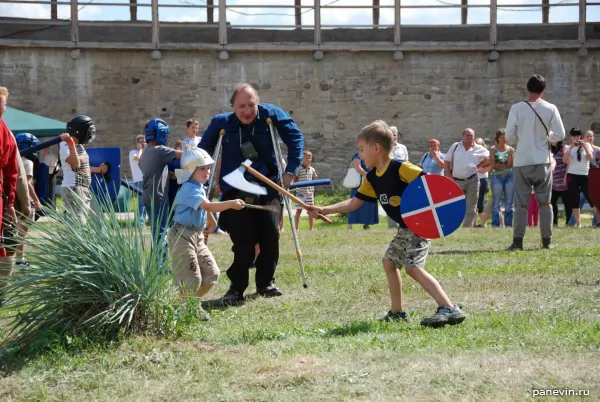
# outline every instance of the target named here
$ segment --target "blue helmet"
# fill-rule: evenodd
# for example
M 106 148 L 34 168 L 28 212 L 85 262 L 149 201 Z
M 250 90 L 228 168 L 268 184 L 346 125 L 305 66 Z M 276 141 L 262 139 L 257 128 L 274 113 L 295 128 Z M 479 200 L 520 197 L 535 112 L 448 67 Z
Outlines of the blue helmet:
M 159 118 L 153 118 L 148 121 L 144 129 L 145 140 L 148 142 L 155 141 L 159 145 L 166 145 L 168 141 L 170 132 L 170 128 L 168 124 L 163 120 Z
M 19 151 L 22 152 L 27 149 L 40 144 L 39 138 L 30 133 L 18 133 L 15 137 Z M 35 152 L 32 156 L 37 157 L 39 153 Z

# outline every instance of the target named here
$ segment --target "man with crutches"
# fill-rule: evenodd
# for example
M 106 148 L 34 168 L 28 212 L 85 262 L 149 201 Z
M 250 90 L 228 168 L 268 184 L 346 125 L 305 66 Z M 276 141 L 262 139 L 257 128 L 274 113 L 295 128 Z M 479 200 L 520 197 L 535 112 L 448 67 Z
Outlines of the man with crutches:
M 242 84 L 235 89 L 230 101 L 235 112 L 216 115 L 211 121 L 202 138 L 199 147 L 214 155 L 218 142 L 221 147 L 220 171 L 215 183 L 221 191 L 223 200 L 242 199 L 246 204 L 269 207 L 264 209 L 254 208 L 245 208 L 239 211 L 230 210 L 222 212 L 219 218 L 219 226 L 229 234 L 233 244 L 234 261 L 226 273 L 231 282 L 230 288 L 221 300 L 225 304 L 236 304 L 243 301 L 243 294 L 249 284 L 249 269 L 255 258 L 255 245 L 259 243 L 260 253 L 256 261 L 256 286 L 258 294 L 267 297 L 281 296 L 283 292 L 274 285 L 274 276 L 279 256 L 279 228 L 283 201 L 281 196 L 275 189 L 266 188 L 266 194 L 260 195 L 235 188 L 222 180 L 224 176 L 239 168 L 242 162 L 249 159 L 252 163 L 252 167 L 287 189 L 292 182 L 301 162 L 304 142 L 303 135 L 295 123 L 285 111 L 274 105 L 260 103 L 258 95 L 250 84 Z M 270 129 L 268 122 L 275 127 L 281 139 L 287 147 L 287 164 L 284 171 L 278 156 L 280 152 L 276 140 Z M 250 182 L 257 181 L 252 175 L 246 173 L 246 179 Z

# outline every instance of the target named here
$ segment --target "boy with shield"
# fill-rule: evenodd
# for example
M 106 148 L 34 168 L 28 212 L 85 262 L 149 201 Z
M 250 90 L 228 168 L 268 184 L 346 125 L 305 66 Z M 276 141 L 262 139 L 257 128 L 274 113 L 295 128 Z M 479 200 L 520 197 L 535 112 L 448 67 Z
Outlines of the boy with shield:
M 425 174 L 422 169 L 408 162 L 404 162 L 390 158 L 390 152 L 394 144 L 392 131 L 384 121 L 377 120 L 362 129 L 358 137 L 357 143 L 361 156 L 370 170 L 359 188 L 355 197 L 333 205 L 321 208 L 315 207 L 310 212 L 314 217 L 318 213 L 325 215 L 355 211 L 365 202 L 380 202 L 387 215 L 399 224 L 398 232 L 390 244 L 383 258 L 383 264 L 387 279 L 391 300 L 391 308 L 382 321 L 409 321 L 409 317 L 403 307 L 400 269 L 405 265 L 407 274 L 417 281 L 438 304 L 437 313 L 421 321 L 421 326 L 440 327 L 448 324 L 453 325 L 461 323 L 466 317 L 458 306 L 454 306 L 437 280 L 424 269 L 431 241 L 418 236 L 408 229 L 400 214 L 401 197 L 407 185 L 420 176 Z
M 220 272 L 215 260 L 210 251 L 204 242 L 203 229 L 208 222 L 207 232 L 215 231 L 217 225 L 213 213 L 230 209 L 241 210 L 245 205 L 244 201 L 237 199 L 220 202 L 211 202 L 208 198 L 204 186 L 209 179 L 211 166 L 214 162 L 211 156 L 205 151 L 199 148 L 185 147 L 181 160 L 182 169 L 175 170 L 178 177 L 178 182 L 183 183 L 175 198 L 173 206 L 173 224 L 169 232 L 168 239 L 169 251 L 172 257 L 172 266 L 175 284 L 179 292 L 192 291 L 198 297 L 204 296 L 218 280 Z M 209 317 L 207 313 L 200 307 L 199 316 L 206 321 Z

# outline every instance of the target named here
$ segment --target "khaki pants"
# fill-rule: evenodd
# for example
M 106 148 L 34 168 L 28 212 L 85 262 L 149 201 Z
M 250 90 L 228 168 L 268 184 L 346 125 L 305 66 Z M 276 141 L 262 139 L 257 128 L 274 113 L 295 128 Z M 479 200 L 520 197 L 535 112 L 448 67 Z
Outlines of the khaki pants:
M 200 229 L 186 227 L 182 225 L 175 223 L 169 231 L 168 240 L 169 252 L 172 258 L 172 268 L 175 284 L 178 290 L 183 291 L 192 291 L 194 292 L 200 288 L 201 284 L 215 284 L 218 280 L 220 271 L 212 254 L 204 242 L 204 237 Z
M 70 213 L 80 217 L 83 222 L 86 223 L 86 217 L 90 210 L 91 198 L 91 192 L 89 188 L 80 186 L 73 187 L 61 187 L 61 195 L 65 209 Z
M 455 181 L 459 186 L 465 195 L 466 201 L 466 213 L 465 218 L 463 222 L 463 227 L 474 227 L 475 221 L 477 214 L 477 205 L 479 194 L 479 190 L 480 182 L 478 177 L 475 175 L 467 180 L 459 180 L 455 179 Z

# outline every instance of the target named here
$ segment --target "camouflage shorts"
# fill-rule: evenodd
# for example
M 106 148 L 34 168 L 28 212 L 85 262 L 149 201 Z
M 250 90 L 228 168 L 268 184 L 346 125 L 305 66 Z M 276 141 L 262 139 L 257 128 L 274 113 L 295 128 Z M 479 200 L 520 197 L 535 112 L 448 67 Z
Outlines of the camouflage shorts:
M 430 240 L 419 237 L 409 230 L 408 229 L 399 227 L 398 232 L 391 242 L 385 254 L 384 259 L 391 261 L 399 270 L 403 266 L 424 268 L 425 263 L 429 252 Z

